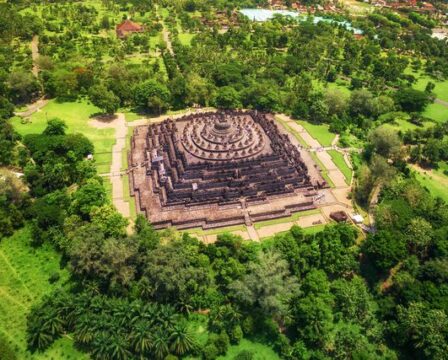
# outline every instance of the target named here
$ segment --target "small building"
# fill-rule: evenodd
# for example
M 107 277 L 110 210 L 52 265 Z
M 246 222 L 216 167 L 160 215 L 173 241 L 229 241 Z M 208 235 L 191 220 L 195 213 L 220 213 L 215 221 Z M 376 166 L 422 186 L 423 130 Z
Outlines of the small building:
M 337 222 L 345 222 L 349 219 L 348 218 L 347 214 L 343 211 L 336 211 L 331 213 L 330 214 L 330 218 Z
M 356 224 L 362 224 L 364 221 L 364 219 L 362 215 L 358 214 L 353 214 L 352 217 L 353 222 Z
M 127 19 L 123 21 L 123 22 L 116 26 L 116 31 L 117 37 L 122 38 L 134 33 L 141 33 L 144 31 L 144 27 L 141 25 L 131 21 L 131 20 Z

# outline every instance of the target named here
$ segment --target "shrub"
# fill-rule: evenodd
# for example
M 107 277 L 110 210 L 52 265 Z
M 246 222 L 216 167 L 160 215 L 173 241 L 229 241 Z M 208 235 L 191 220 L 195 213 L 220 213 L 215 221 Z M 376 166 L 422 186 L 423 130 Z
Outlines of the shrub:
M 243 332 L 240 326 L 238 325 L 237 325 L 231 329 L 230 336 L 230 340 L 232 344 L 238 344 L 241 340 L 243 337 Z
M 213 344 L 212 343 L 207 345 L 203 348 L 203 350 L 202 354 L 204 360 L 213 360 L 217 358 L 219 354 L 217 347 Z

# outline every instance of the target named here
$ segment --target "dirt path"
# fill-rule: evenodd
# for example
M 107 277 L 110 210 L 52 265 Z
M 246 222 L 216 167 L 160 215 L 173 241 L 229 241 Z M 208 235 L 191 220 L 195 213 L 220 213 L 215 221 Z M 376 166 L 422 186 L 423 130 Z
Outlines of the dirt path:
M 48 101 L 47 99 L 41 98 L 40 99 L 31 104 L 27 105 L 27 110 L 26 110 L 22 112 L 15 112 L 15 115 L 26 118 L 27 117 L 31 116 L 34 113 L 38 111 L 46 105 L 47 105 Z
M 170 33 L 165 24 L 164 20 L 162 16 L 160 16 L 162 20 L 161 19 L 162 29 L 162 35 L 163 39 L 166 44 L 167 48 L 170 53 L 170 54 L 174 56 L 174 52 L 172 46 L 171 40 L 170 37 Z M 159 17 L 158 9 L 158 5 L 156 5 L 156 12 Z
M 34 76 L 38 78 L 39 68 L 37 64 L 37 60 L 39 56 L 39 48 L 38 50 L 39 44 L 39 39 L 38 35 L 34 35 L 32 40 L 30 44 L 30 46 L 32 54 L 33 66 L 32 71 Z
M 443 106 L 448 107 L 448 102 L 444 100 L 437 98 L 434 101 L 434 102 Z

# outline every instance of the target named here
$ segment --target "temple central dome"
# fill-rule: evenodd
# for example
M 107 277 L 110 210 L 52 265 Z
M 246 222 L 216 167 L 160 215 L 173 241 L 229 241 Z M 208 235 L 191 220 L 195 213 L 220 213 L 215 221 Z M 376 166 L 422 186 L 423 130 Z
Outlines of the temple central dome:
M 199 159 L 221 161 L 239 159 L 252 157 L 260 153 L 265 147 L 265 138 L 259 124 L 255 123 L 251 117 L 247 116 L 240 116 L 229 114 L 216 114 L 218 115 L 202 118 L 198 118 L 188 123 L 183 129 L 181 141 L 184 147 L 190 154 Z

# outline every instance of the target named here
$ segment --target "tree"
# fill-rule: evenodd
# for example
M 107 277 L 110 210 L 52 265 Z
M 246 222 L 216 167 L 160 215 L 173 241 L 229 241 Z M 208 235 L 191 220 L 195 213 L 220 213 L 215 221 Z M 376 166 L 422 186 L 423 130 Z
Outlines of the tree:
M 63 69 L 59 69 L 51 73 L 50 77 L 45 85 L 46 91 L 50 94 L 48 95 L 54 96 L 62 100 L 71 100 L 75 99 L 78 95 L 78 82 L 76 74 L 74 72 Z
M 72 213 L 78 214 L 84 217 L 84 218 L 88 218 L 91 212 L 94 207 L 99 207 L 105 204 L 107 200 L 106 193 L 104 188 L 102 184 L 96 179 L 88 179 L 86 183 L 77 190 L 72 196 L 72 200 L 71 209 Z
M 372 114 L 371 102 L 374 96 L 367 90 L 363 89 L 358 89 L 360 90 L 355 90 L 351 92 L 349 103 L 350 114 L 357 116 L 362 115 L 369 118 Z
M 168 335 L 164 332 L 160 330 L 156 331 L 153 337 L 152 350 L 153 354 L 155 355 L 156 359 L 164 359 L 169 353 L 169 342 Z
M 197 74 L 192 72 L 187 75 L 187 80 L 186 84 L 187 90 L 187 103 L 191 105 L 196 104 L 203 106 L 208 106 L 213 96 L 214 86 L 211 82 Z
M 98 281 L 100 285 L 112 292 L 115 290 L 118 292 L 124 287 L 128 286 L 134 278 L 136 270 L 135 264 L 137 255 L 138 245 L 133 238 L 129 237 L 124 239 L 106 238 L 100 229 L 94 225 L 89 224 L 82 226 L 70 236 L 69 244 L 67 252 L 70 260 L 70 264 L 72 272 L 87 279 Z
M 134 87 L 134 100 L 136 105 L 149 110 L 151 112 L 157 113 L 159 114 L 165 110 L 169 107 L 171 94 L 166 86 L 160 83 L 155 80 L 148 80 Z
M 233 87 L 229 86 L 226 86 L 219 88 L 216 97 L 215 101 L 217 107 L 225 109 L 233 109 L 241 107 L 240 95 L 239 94 Z
M 297 291 L 298 285 L 296 279 L 290 275 L 287 262 L 281 258 L 279 254 L 275 252 L 260 252 L 258 256 L 258 261 L 249 263 L 247 275 L 230 286 L 236 299 L 247 306 L 256 307 L 267 315 L 276 317 L 278 320 L 286 315 L 288 307 L 288 303 Z
M 6 120 L 0 120 L 0 165 L 11 165 L 14 161 L 14 149 L 17 141 L 20 140 L 20 136 L 14 129 L 10 122 Z
M 47 121 L 47 126 L 43 132 L 44 133 L 41 134 L 50 136 L 57 135 L 65 135 L 65 132 L 67 128 L 67 126 L 64 121 L 58 118 L 54 118 Z
M 367 257 L 371 260 L 378 270 L 385 272 L 394 266 L 400 261 L 404 259 L 407 255 L 406 242 L 401 233 L 383 230 L 379 230 L 375 235 L 370 235 L 364 243 L 363 246 L 363 251 Z
M 31 72 L 15 71 L 11 72 L 8 78 L 8 82 L 9 88 L 13 98 L 16 103 L 24 103 L 29 102 L 38 95 L 40 88 L 39 84 L 36 79 Z
M 369 140 L 372 145 L 375 152 L 387 159 L 391 158 L 394 159 L 398 158 L 400 156 L 401 146 L 402 144 L 400 139 L 395 131 L 389 128 L 383 126 L 377 128 L 371 132 L 369 136 Z
M 180 323 L 175 325 L 172 331 L 169 339 L 171 344 L 170 349 L 176 354 L 181 356 L 186 354 L 196 349 L 198 345 L 195 338 L 193 333 L 188 327 L 186 323 Z
M 432 227 L 430 223 L 424 219 L 420 217 L 413 218 L 408 226 L 406 231 L 408 246 L 411 253 L 416 255 L 421 258 L 425 258 L 428 254 L 428 250 L 432 242 L 433 232 Z
M 198 250 L 197 245 L 190 244 L 190 239 L 175 242 L 169 245 L 160 245 L 149 253 L 146 262 L 146 266 L 140 284 L 150 298 L 160 302 L 167 302 L 177 304 L 183 303 L 188 305 L 192 305 L 192 297 L 200 297 L 206 289 L 210 281 L 208 271 L 205 266 L 198 261 Z
M 336 114 L 335 115 L 339 116 L 343 115 L 347 108 L 348 103 L 347 98 L 343 92 L 339 90 L 335 89 L 328 89 L 324 94 L 324 101 L 328 109 L 330 115 Z
M 307 275 L 303 283 L 302 289 L 303 295 L 295 299 L 292 311 L 294 319 L 294 325 L 300 335 L 300 338 L 305 340 L 307 344 L 316 347 L 324 347 L 329 338 L 330 332 L 333 326 L 333 317 L 332 310 L 333 298 L 330 292 L 330 287 L 326 274 L 320 270 L 312 270 Z
M 91 222 L 99 227 L 106 237 L 113 237 L 118 238 L 126 236 L 126 227 L 128 224 L 128 220 L 121 215 L 114 207 L 113 205 L 107 204 L 100 207 L 93 207 L 90 213 Z
M 444 359 L 448 351 L 448 318 L 446 314 L 443 310 L 433 309 L 429 308 L 421 303 L 412 303 L 407 307 L 398 305 L 398 325 L 396 333 L 397 338 L 402 345 L 410 345 L 416 356 L 429 359 Z
M 94 105 L 98 107 L 106 114 L 110 115 L 116 112 L 120 105 L 120 100 L 113 92 L 109 90 L 103 85 L 96 85 L 91 87 L 89 91 L 89 96 L 90 100 Z
M 411 88 L 404 88 L 406 89 L 401 89 L 395 93 L 394 97 L 396 102 L 404 111 L 411 112 L 422 112 L 426 107 L 430 103 L 429 98 L 427 93 Z

